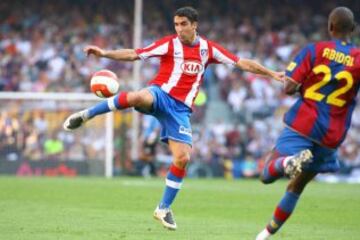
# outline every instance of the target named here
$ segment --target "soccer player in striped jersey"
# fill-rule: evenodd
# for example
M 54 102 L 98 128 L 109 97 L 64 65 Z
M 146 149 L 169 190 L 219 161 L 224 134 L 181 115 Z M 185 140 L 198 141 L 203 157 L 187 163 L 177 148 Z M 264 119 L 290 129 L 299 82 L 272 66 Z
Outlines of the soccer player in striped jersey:
M 162 141 L 168 143 L 173 158 L 173 162 L 166 178 L 166 184 L 163 196 L 154 213 L 154 217 L 159 220 L 167 228 L 174 231 L 177 227 L 170 207 L 174 200 L 177 193 L 181 187 L 185 173 L 186 166 L 190 160 L 192 141 L 192 131 L 190 123 L 191 108 L 203 79 L 205 69 L 209 64 L 216 63 L 231 64 L 240 69 L 280 80 L 284 77 L 284 73 L 271 71 L 252 60 L 239 58 L 218 44 L 197 34 L 198 14 L 196 10 L 190 7 L 183 7 L 176 11 L 173 19 L 176 35 L 167 36 L 142 49 L 131 49 L 105 50 L 95 46 L 87 46 L 84 51 L 89 55 L 109 58 L 114 60 L 125 61 L 145 60 L 152 57 L 160 58 L 160 68 L 156 77 L 150 82 L 148 87 L 137 91 L 121 92 L 115 96 L 88 109 L 75 113 L 68 117 L 64 123 L 64 129 L 69 130 L 76 129 L 95 116 L 112 111 L 133 108 L 143 113 L 155 116 L 159 121 L 162 127 L 161 136 Z
M 345 7 L 337 7 L 330 13 L 328 23 L 328 30 L 333 40 L 314 43 L 305 46 L 288 66 L 286 71 L 285 90 L 287 94 L 293 94 L 299 91 L 300 97 L 285 115 L 284 120 L 286 126 L 277 141 L 274 150 L 267 156 L 266 163 L 261 176 L 262 182 L 266 184 L 271 183 L 284 175 L 288 175 L 291 179 L 287 187 L 285 194 L 276 208 L 270 221 L 264 230 L 258 234 L 256 240 L 264 240 L 276 233 L 289 217 L 295 208 L 300 195 L 306 186 L 318 173 L 333 172 L 338 170 L 337 149 L 344 139 L 350 126 L 352 113 L 355 106 L 355 99 L 359 89 L 360 77 L 360 49 L 350 43 L 350 37 L 355 27 L 353 12 Z

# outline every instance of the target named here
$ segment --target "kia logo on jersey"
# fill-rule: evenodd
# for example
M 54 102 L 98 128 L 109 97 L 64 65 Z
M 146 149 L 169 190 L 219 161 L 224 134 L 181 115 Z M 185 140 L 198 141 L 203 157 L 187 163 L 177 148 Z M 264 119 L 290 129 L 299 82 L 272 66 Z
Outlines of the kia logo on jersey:
M 196 75 L 200 73 L 203 69 L 203 65 L 200 63 L 196 61 L 185 61 L 185 62 L 181 64 L 181 68 L 184 73 L 188 75 Z

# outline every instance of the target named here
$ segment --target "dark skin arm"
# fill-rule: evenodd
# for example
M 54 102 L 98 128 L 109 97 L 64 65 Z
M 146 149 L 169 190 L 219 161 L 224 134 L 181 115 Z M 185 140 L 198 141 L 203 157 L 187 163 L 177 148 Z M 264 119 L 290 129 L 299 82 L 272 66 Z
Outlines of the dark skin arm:
M 300 84 L 299 84 L 294 80 L 292 78 L 286 77 L 286 80 L 284 82 L 284 90 L 287 95 L 291 95 L 295 94 L 298 90 L 300 86 Z

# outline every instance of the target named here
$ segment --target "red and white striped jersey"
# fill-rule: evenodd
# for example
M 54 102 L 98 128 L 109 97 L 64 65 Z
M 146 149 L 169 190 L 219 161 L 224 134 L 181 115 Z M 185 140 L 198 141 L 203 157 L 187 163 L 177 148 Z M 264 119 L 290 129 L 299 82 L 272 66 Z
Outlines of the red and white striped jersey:
M 160 57 L 160 68 L 156 77 L 148 83 L 151 85 L 158 85 L 164 91 L 174 98 L 182 102 L 191 108 L 194 100 L 197 95 L 199 88 L 202 83 L 205 69 L 209 64 L 213 63 L 236 64 L 238 57 L 231 53 L 220 45 L 216 43 L 200 37 L 198 43 L 192 46 L 182 44 L 177 35 L 172 35 L 163 38 L 142 49 L 136 49 L 136 52 L 142 60 L 152 57 Z

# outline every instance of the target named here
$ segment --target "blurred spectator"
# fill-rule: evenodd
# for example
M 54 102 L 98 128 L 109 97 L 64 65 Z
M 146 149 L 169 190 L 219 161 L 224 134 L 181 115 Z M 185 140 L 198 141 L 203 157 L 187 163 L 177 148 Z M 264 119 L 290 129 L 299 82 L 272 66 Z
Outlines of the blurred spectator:
M 123 89 L 131 88 L 132 64 L 86 57 L 81 50 L 88 44 L 95 44 L 108 49 L 132 47 L 133 15 L 134 0 L 85 1 L 39 1 L 4 0 L 0 4 L 0 91 L 67 92 L 88 92 L 88 78 L 94 71 L 104 68 L 117 72 Z M 239 167 L 241 176 L 256 176 L 256 164 L 261 164 L 259 157 L 271 147 L 282 126 L 282 114 L 295 100 L 282 93 L 282 84 L 239 71 L 223 65 L 215 65 L 207 70 L 204 81 L 204 88 L 200 90 L 199 99 L 195 102 L 193 118 L 194 126 L 194 164 L 191 172 L 195 175 L 201 172 L 207 176 L 210 168 L 212 175 L 218 176 L 228 174 Z M 220 1 L 185 1 L 193 4 L 200 10 L 201 20 L 200 34 L 204 33 L 241 57 L 254 58 L 275 70 L 284 70 L 292 57 L 305 43 L 327 38 L 326 16 L 338 1 L 334 0 L 319 2 L 307 0 L 301 2 L 302 8 L 298 8 L 299 1 L 266 1 L 256 0 L 245 3 L 233 0 L 218 2 Z M 46 108 L 57 109 L 58 105 L 54 101 L 44 102 L 40 105 L 24 101 L 14 105 L 25 107 L 20 113 L 13 105 L 1 110 L 0 121 L 0 155 L 12 160 L 20 159 L 39 160 L 46 155 L 81 161 L 88 159 L 103 159 L 104 149 L 104 133 L 101 128 L 84 130 L 85 134 L 80 138 L 69 133 L 59 132 L 54 127 L 53 117 L 46 114 L 46 110 L 37 110 L 30 113 L 26 107 L 39 109 Z M 178 0 L 171 1 L 147 0 L 144 4 L 143 39 L 142 45 L 146 46 L 163 35 L 173 34 L 173 23 L 171 11 L 185 3 Z M 352 124 L 348 137 L 339 152 L 344 167 L 343 171 L 348 173 L 360 166 L 360 110 L 358 106 L 354 112 Z M 208 91 L 211 83 L 216 83 L 219 87 L 218 94 L 221 100 L 230 107 L 236 124 L 220 120 L 214 124 L 208 125 L 205 121 L 206 113 L 210 100 L 215 97 Z M 141 70 L 142 86 L 153 77 L 159 64 L 155 59 L 143 64 Z M 131 168 L 128 151 L 117 156 L 115 168 Z M 129 149 L 125 135 L 129 134 L 128 127 L 122 127 L 119 146 L 125 151 Z M 350 0 L 343 4 L 355 10 L 360 8 L 360 1 Z M 360 44 L 359 27 L 353 37 L 354 44 Z M 159 151 L 160 158 L 166 159 L 166 154 Z
M 64 146 L 63 142 L 59 139 L 58 138 L 56 132 L 48 132 L 48 137 L 47 135 L 43 146 L 45 157 L 50 160 L 62 159 L 62 155 L 64 152 Z

